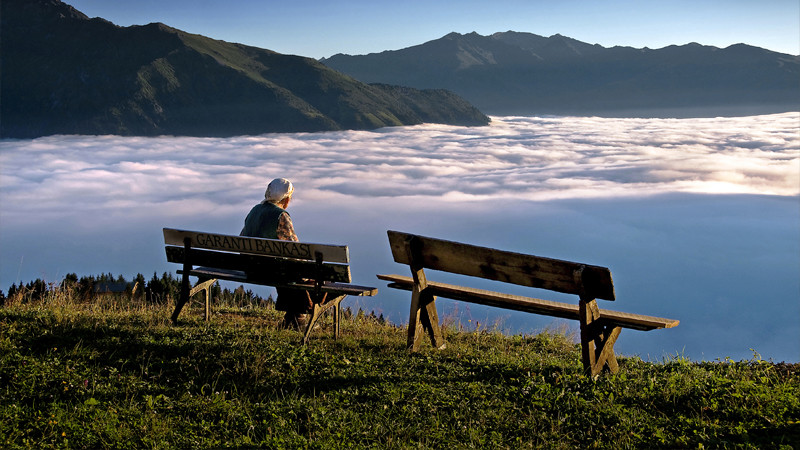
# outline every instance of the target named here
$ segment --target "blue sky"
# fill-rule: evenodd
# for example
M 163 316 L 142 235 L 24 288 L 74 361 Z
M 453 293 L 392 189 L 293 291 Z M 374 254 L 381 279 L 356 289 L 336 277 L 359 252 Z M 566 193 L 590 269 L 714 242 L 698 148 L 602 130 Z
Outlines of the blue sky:
M 674 44 L 680 45 L 692 42 L 720 47 L 743 43 L 795 55 L 800 54 L 800 0 L 687 0 L 653 1 L 616 0 L 604 1 L 570 0 L 407 0 L 403 2 L 368 1 L 282 0 L 65 0 L 71 5 L 91 17 L 101 17 L 123 26 L 161 22 L 182 30 L 232 42 L 237 42 L 285 53 L 320 58 L 338 53 L 361 54 L 404 48 L 441 37 L 450 32 L 487 34 L 509 30 L 527 32 L 548 36 L 558 33 L 592 44 L 658 48 Z

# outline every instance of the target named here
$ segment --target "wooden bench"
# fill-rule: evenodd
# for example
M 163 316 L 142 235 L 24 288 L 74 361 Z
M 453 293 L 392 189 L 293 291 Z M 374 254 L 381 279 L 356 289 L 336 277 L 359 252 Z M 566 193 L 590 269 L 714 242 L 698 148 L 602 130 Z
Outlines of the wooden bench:
M 613 373 L 617 372 L 618 367 L 613 348 L 622 328 L 645 330 L 676 327 L 680 321 L 676 320 L 598 309 L 596 299 L 616 300 L 610 270 L 602 267 L 498 250 L 393 231 L 387 231 L 394 261 L 410 266 L 412 276 L 390 275 L 377 275 L 380 280 L 390 281 L 389 287 L 412 291 L 407 345 L 412 352 L 418 350 L 423 332 L 427 332 L 435 348 L 444 349 L 445 343 L 439 325 L 435 302 L 437 296 L 480 304 L 580 321 L 580 334 L 583 365 L 588 375 L 595 376 L 605 367 Z M 435 282 L 427 279 L 424 268 L 577 295 L 580 301 L 576 305 Z
M 305 291 L 309 302 L 313 307 L 303 335 L 303 343 L 307 342 L 310 333 L 322 313 L 333 307 L 334 337 L 339 338 L 340 303 L 347 295 L 362 296 L 374 296 L 377 292 L 376 288 L 351 284 L 348 246 L 316 244 L 207 233 L 164 228 L 165 251 L 169 262 L 182 264 L 182 269 L 177 272 L 182 275 L 181 293 L 172 316 L 173 323 L 177 324 L 180 311 L 193 295 L 201 291 L 205 291 L 205 319 L 209 321 L 210 311 L 209 289 L 216 280 L 224 280 Z M 190 287 L 189 276 L 198 277 L 198 282 L 194 287 Z

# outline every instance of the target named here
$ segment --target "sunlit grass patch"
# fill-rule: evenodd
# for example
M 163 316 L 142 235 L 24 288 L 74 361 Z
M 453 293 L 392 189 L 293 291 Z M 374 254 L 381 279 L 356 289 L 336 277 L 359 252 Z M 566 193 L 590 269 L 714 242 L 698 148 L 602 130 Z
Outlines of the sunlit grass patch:
M 576 338 L 561 329 L 533 335 L 508 336 L 495 329 L 444 327 L 447 349 L 439 351 L 427 346 L 414 355 L 406 350 L 407 330 L 362 311 L 344 313 L 340 339 L 334 341 L 329 316 L 304 347 L 299 332 L 277 328 L 282 315 L 267 303 L 248 304 L 233 302 L 215 305 L 211 321 L 204 321 L 202 305 L 194 304 L 183 312 L 179 326 L 170 324 L 171 302 L 152 304 L 130 297 L 77 299 L 63 292 L 53 297 L 12 301 L 0 309 L 0 448 L 113 448 L 304 447 L 327 448 L 489 447 L 512 448 L 726 447 L 767 448 L 795 445 L 800 437 L 800 365 L 765 362 L 756 356 L 746 361 L 693 362 L 678 355 L 656 363 L 620 356 L 620 373 L 591 379 L 584 375 Z

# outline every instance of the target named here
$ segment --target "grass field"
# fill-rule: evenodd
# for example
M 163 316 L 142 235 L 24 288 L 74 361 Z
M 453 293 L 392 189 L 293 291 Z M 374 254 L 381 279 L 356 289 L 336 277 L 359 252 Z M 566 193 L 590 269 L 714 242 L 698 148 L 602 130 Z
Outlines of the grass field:
M 507 336 L 494 332 L 446 326 L 447 349 L 438 352 L 427 346 L 417 355 L 405 351 L 405 330 L 358 312 L 343 320 L 341 339 L 334 340 L 329 329 L 315 330 L 310 343 L 301 347 L 299 332 L 278 329 L 280 314 L 270 307 L 217 305 L 211 322 L 203 322 L 200 304 L 184 310 L 180 326 L 170 324 L 171 304 L 145 304 L 126 295 L 77 300 L 70 293 L 56 289 L 34 301 L 19 293 L 0 306 L 0 448 L 10 448 L 530 448 L 800 448 L 800 364 L 776 364 L 762 360 L 694 362 L 678 356 L 654 363 L 620 356 L 620 373 L 591 379 L 583 374 L 575 338 L 555 331 L 529 336 Z

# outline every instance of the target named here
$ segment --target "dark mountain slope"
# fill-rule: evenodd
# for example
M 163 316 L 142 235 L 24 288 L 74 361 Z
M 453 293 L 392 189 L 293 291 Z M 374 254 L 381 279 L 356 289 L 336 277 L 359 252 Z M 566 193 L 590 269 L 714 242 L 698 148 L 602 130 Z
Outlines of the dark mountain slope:
M 183 32 L 161 24 L 122 28 L 102 19 L 90 19 L 73 8 L 57 0 L 2 0 L 2 67 L 0 119 L 0 137 L 31 137 L 53 134 L 88 134 L 220 136 L 274 132 L 363 129 L 428 122 L 447 116 L 450 124 L 481 125 L 488 123 L 488 118 L 454 94 L 449 102 L 416 104 L 413 97 L 399 98 L 389 89 L 367 85 L 332 70 L 313 59 L 279 54 L 272 51 L 225 42 Z M 432 91 L 416 93 L 420 100 L 440 94 Z
M 321 62 L 365 82 L 398 84 L 421 88 L 445 88 L 453 91 L 487 112 L 495 114 L 538 113 L 566 114 L 606 114 L 634 110 L 655 112 L 666 109 L 740 109 L 757 108 L 765 112 L 796 110 L 800 105 L 800 57 L 778 53 L 742 44 L 723 49 L 695 44 L 671 46 L 656 50 L 592 45 L 559 35 L 544 37 L 529 33 L 505 32 L 487 36 L 452 33 L 439 39 L 406 49 L 359 56 L 336 55 Z

